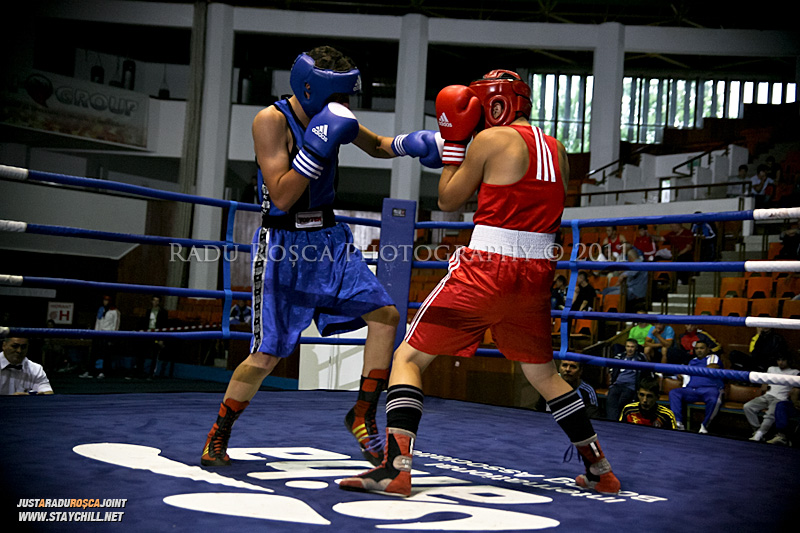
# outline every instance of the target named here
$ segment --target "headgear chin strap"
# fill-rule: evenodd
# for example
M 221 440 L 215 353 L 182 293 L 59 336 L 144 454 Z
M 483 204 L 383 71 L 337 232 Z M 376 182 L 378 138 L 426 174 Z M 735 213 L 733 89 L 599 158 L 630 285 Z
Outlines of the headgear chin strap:
M 360 71 L 356 68 L 344 72 L 340 72 L 316 67 L 314 59 L 305 53 L 301 53 L 296 59 L 292 67 L 290 75 L 290 85 L 295 96 L 300 103 L 307 116 L 312 117 L 322 110 L 332 95 L 337 93 L 354 94 L 361 89 Z
M 483 105 L 485 122 L 484 127 L 502 126 L 510 124 L 519 117 L 529 118 L 532 108 L 530 87 L 525 83 L 517 73 L 509 70 L 493 70 L 483 76 L 483 78 L 472 82 L 469 87 L 473 89 L 480 99 Z M 501 106 L 496 117 L 492 114 L 493 108 L 498 102 Z

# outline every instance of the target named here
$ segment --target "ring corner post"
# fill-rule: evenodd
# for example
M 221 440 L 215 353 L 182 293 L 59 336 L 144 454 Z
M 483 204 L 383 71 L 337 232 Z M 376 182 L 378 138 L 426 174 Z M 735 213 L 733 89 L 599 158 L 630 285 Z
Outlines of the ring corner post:
M 408 308 L 408 299 L 413 259 L 413 248 L 416 217 L 416 202 L 409 200 L 405 200 L 386 198 L 383 203 L 380 242 L 377 265 L 377 276 L 394 302 L 400 315 L 400 321 L 395 342 L 395 349 L 405 336 L 405 326 Z

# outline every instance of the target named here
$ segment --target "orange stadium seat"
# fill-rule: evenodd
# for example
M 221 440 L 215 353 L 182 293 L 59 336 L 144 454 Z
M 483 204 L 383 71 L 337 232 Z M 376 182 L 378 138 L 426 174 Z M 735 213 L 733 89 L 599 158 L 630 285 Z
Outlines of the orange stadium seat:
M 723 298 L 732 297 L 738 298 L 744 296 L 746 280 L 742 277 L 723 277 L 721 280 L 720 291 L 719 296 Z
M 758 298 L 768 298 L 772 297 L 772 278 L 771 277 L 751 277 L 747 280 L 746 289 L 746 297 L 751 299 Z
M 602 312 L 620 312 L 620 294 L 607 294 L 602 296 Z
M 748 309 L 750 301 L 746 298 L 729 298 L 723 298 L 721 309 L 721 316 L 734 316 L 743 317 L 748 316 Z
M 800 278 L 793 276 L 778 278 L 776 282 L 775 296 L 779 298 L 791 298 L 800 293 Z
M 759 298 L 751 300 L 751 308 L 750 315 L 756 317 L 764 316 L 771 317 L 778 317 L 779 303 L 780 300 L 776 298 Z
M 573 331 L 570 337 L 574 339 L 586 339 L 593 343 L 597 340 L 598 327 L 598 323 L 596 320 L 584 319 L 576 319 L 573 324 Z
M 592 286 L 599 292 L 606 288 L 609 284 L 609 280 L 607 276 L 602 275 L 590 277 L 589 281 Z
M 697 315 L 719 315 L 723 298 L 711 297 L 698 297 L 696 300 L 694 314 Z
M 782 313 L 782 318 L 800 318 L 800 300 L 785 300 L 783 306 Z

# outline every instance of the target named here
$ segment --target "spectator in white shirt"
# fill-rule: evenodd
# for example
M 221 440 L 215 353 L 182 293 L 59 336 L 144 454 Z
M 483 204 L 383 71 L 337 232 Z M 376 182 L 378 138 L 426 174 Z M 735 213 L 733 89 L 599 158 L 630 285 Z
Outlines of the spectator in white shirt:
M 762 389 L 763 394 L 745 403 L 743 407 L 746 418 L 755 431 L 750 440 L 757 441 L 762 441 L 771 428 L 775 420 L 775 408 L 779 402 L 788 400 L 792 387 L 788 385 L 763 384 Z M 766 373 L 798 376 L 800 371 L 790 367 L 788 356 L 784 354 L 779 354 L 777 360 L 777 366 L 770 366 Z M 764 411 L 763 419 L 759 422 L 759 414 Z
M 10 337 L 3 340 L 2 346 L 3 350 L 0 354 L 0 395 L 20 395 L 43 394 L 53 394 L 52 388 L 42 366 L 29 360 L 27 356 L 29 345 L 28 338 Z

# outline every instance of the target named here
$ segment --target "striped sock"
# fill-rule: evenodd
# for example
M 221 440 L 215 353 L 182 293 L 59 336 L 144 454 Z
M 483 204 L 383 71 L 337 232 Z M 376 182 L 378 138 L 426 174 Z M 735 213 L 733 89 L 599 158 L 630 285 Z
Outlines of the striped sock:
M 547 402 L 554 418 L 573 444 L 583 443 L 595 436 L 594 430 L 586 411 L 585 405 L 577 390 L 572 391 Z
M 403 429 L 416 435 L 423 410 L 423 406 L 424 396 L 423 391 L 416 387 L 409 385 L 396 385 L 389 387 L 387 392 L 386 405 L 387 427 Z

